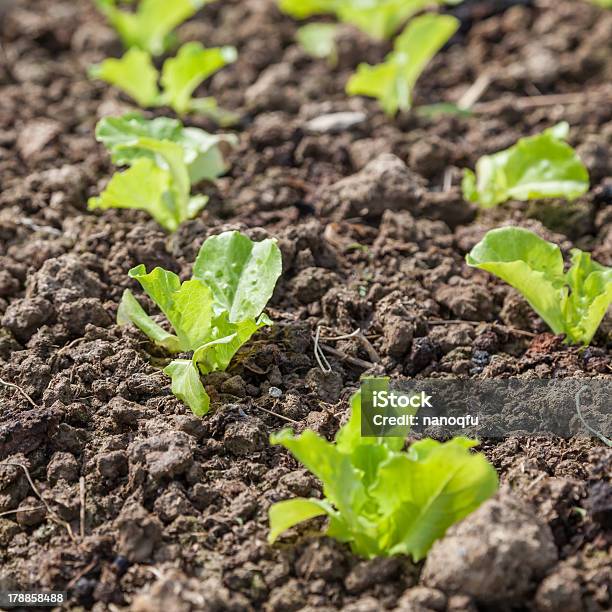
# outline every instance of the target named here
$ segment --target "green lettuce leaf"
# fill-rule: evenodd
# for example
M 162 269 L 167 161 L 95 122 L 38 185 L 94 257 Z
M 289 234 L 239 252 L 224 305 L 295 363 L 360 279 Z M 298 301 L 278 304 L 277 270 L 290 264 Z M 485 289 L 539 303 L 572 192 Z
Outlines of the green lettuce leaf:
M 150 54 L 134 47 L 125 53 L 122 58 L 118 59 L 111 58 L 90 67 L 89 74 L 91 78 L 102 80 L 114 86 L 123 91 L 136 101 L 142 107 L 157 106 L 160 102 L 160 93 L 157 85 L 158 73 L 151 60 Z
M 313 15 L 320 14 L 334 14 L 341 0 L 279 0 L 278 4 L 281 11 L 297 19 L 304 19 Z
M 127 171 L 115 173 L 100 196 L 88 199 L 88 210 L 118 208 L 143 210 L 149 213 L 161 226 L 170 231 L 176 230 L 180 222 L 171 198 L 171 174 L 158 166 L 150 159 L 142 158 L 136 161 Z
M 456 31 L 460 22 L 454 17 L 447 15 L 425 14 L 412 20 L 395 40 L 394 49 L 385 59 L 384 63 L 376 65 L 360 64 L 356 72 L 349 79 L 346 90 L 349 95 L 364 95 L 378 99 L 385 112 L 393 117 L 399 110 L 408 110 L 412 103 L 412 90 L 421 73 L 432 58 L 444 45 Z
M 178 399 L 182 401 L 192 410 L 193 414 L 200 417 L 205 415 L 210 410 L 210 399 L 201 381 L 198 369 L 190 360 L 178 359 L 180 360 L 174 360 L 162 371 L 167 375 L 171 377 L 172 381 L 171 388 L 172 392 Z
M 117 318 L 117 324 L 122 325 L 133 324 L 149 337 L 152 341 L 172 353 L 180 353 L 182 350 L 181 344 L 177 336 L 166 331 L 151 318 L 145 311 L 129 289 L 125 289 L 118 309 Z
M 547 323 L 556 334 L 563 333 L 565 327 L 559 301 L 564 290 L 563 267 L 563 258 L 558 246 L 544 240 L 531 231 L 516 227 L 508 227 L 489 231 L 483 240 L 476 245 L 466 257 L 468 265 L 493 273 L 519 291 L 534 309 Z
M 202 278 L 194 277 L 182 283 L 176 274 L 158 267 L 148 273 L 143 264 L 129 270 L 129 276 L 137 281 L 165 316 L 176 334 L 166 331 L 149 316 L 129 290 L 124 291 L 116 320 L 119 325 L 133 323 L 154 342 L 172 353 L 194 352 L 192 358 L 174 360 L 163 371 L 172 378 L 172 392 L 198 415 L 205 414 L 209 408 L 209 399 L 200 379 L 200 373 L 206 374 L 219 370 L 226 370 L 238 349 L 246 343 L 256 331 L 273 323 L 262 311 L 273 290 L 280 273 L 280 252 L 274 241 L 268 240 L 256 243 L 234 231 L 209 238 L 204 244 L 198 259 L 204 272 Z M 238 281 L 230 293 L 219 283 L 221 279 L 216 274 L 214 287 L 207 283 L 207 271 L 218 269 L 210 258 L 223 257 L 226 265 L 236 273 L 227 277 Z M 251 288 L 256 297 L 249 301 L 248 290 L 240 285 L 240 276 L 248 278 L 252 267 L 256 267 L 264 287 Z M 219 302 L 218 293 L 221 288 L 225 299 L 230 295 L 234 313 L 243 316 L 237 320 L 231 320 L 231 308 L 227 309 Z M 136 162 L 145 161 L 156 168 L 155 163 L 146 157 Z M 205 261 L 199 259 L 203 249 Z
M 192 96 L 196 88 L 204 81 L 226 65 L 235 61 L 237 57 L 236 49 L 232 47 L 226 47 L 205 49 L 202 44 L 195 42 L 183 44 L 176 57 L 166 60 L 162 70 L 161 82 L 163 89 L 163 102 L 174 109 L 179 114 L 185 114 L 195 109 Z M 199 106 L 198 110 L 202 111 L 205 107 Z
M 588 344 L 594 336 L 612 301 L 612 268 L 608 268 L 592 261 L 590 254 L 573 248 L 572 253 L 572 264 L 566 275 L 570 295 L 565 296 L 561 305 L 561 309 L 566 322 L 565 331 L 570 341 Z
M 569 131 L 569 124 L 563 122 L 535 136 L 522 138 L 512 147 L 494 154 L 482 157 L 477 161 L 476 174 L 469 170 L 465 170 L 462 184 L 464 196 L 467 200 L 477 203 L 484 208 L 490 208 L 511 199 L 524 201 L 533 199 L 561 197 L 571 200 L 583 195 L 589 189 L 589 177 L 588 172 L 573 148 L 564 141 Z
M 240 118 L 234 113 L 220 109 L 213 97 L 193 98 L 192 94 L 203 81 L 224 66 L 235 61 L 237 55 L 234 47 L 226 47 L 206 49 L 199 43 L 191 42 L 183 45 L 174 58 L 167 59 L 164 63 L 161 76 L 162 92 L 158 87 L 159 73 L 153 64 L 149 52 L 132 47 L 121 59 L 108 59 L 100 64 L 89 67 L 89 77 L 103 80 L 117 87 L 133 98 L 142 107 L 170 106 L 179 114 L 194 112 L 209 116 L 223 126 L 230 126 Z
M 214 135 L 197 128 L 185 128 L 178 120 L 165 117 L 156 118 L 149 120 L 137 113 L 129 113 L 119 117 L 106 117 L 100 120 L 96 127 L 96 139 L 104 144 L 111 153 L 112 161 L 118 165 L 130 165 L 139 157 L 150 157 L 156 160 L 157 154 L 142 144 L 142 140 L 151 141 L 169 141 L 181 146 L 184 161 L 192 184 L 204 180 L 214 180 L 226 172 L 229 166 L 225 158 L 226 151 L 237 145 L 239 139 L 233 134 Z M 162 167 L 168 166 L 163 162 Z
M 213 293 L 217 313 L 227 312 L 229 323 L 236 323 L 249 319 L 255 319 L 260 314 L 272 295 L 276 283 L 282 271 L 282 260 L 280 251 L 274 240 L 270 239 L 254 242 L 238 231 L 230 231 L 208 238 L 201 248 L 194 264 L 193 277 L 201 280 L 210 287 Z
M 353 454 L 358 453 L 361 446 L 372 445 L 386 448 L 391 451 L 399 451 L 403 448 L 404 440 L 398 437 L 363 437 L 361 434 L 361 399 L 360 394 L 354 394 L 351 399 L 351 410 L 349 420 L 338 432 L 335 439 L 337 447 L 339 451 L 347 454 Z M 379 378 L 371 380 L 375 381 L 375 386 L 372 390 L 384 391 L 388 390 L 389 383 L 388 379 Z
M 368 558 L 382 555 L 409 554 L 416 560 L 423 558 L 435 540 L 443 536 L 447 528 L 464 517 L 497 491 L 498 479 L 495 470 L 482 455 L 471 453 L 469 449 L 477 443 L 465 438 L 456 438 L 443 444 L 429 439 L 414 443 L 407 452 L 401 452 L 402 439 L 391 442 L 391 438 L 359 438 L 360 395 L 356 394 L 352 400 L 352 413 L 348 423 L 338 433 L 335 444 L 330 443 L 308 429 L 297 437 L 288 429 L 271 436 L 271 443 L 284 446 L 323 483 L 324 500 L 299 498 L 274 504 L 270 509 L 270 542 L 274 542 L 283 531 L 315 516 L 329 515 L 327 535 L 349 543 L 355 553 Z
M 270 530 L 268 540 L 270 544 L 274 543 L 280 534 L 303 521 L 326 514 L 330 516 L 337 514 L 329 504 L 324 501 L 313 498 L 309 499 L 301 498 L 295 498 L 276 503 L 270 508 L 269 513 Z
M 141 0 L 135 12 L 121 10 L 114 3 L 107 0 L 96 0 L 96 4 L 117 32 L 126 47 L 137 47 L 154 55 L 159 55 L 168 49 L 171 39 L 170 34 L 179 25 L 193 15 L 210 0 L 164 0 Z
M 229 323 L 227 311 L 214 319 L 212 333 L 208 341 L 195 351 L 193 357 L 193 361 L 204 375 L 217 370 L 225 371 L 238 349 L 251 339 L 253 334 L 263 327 L 272 325 L 272 321 L 264 314 L 260 315 L 257 320 L 247 319 L 237 323 Z
M 409 454 L 397 454 L 379 468 L 377 481 L 368 492 L 377 502 L 384 521 L 391 528 L 384 541 L 390 545 L 390 554 L 410 554 L 415 561 L 424 558 L 434 541 L 442 537 L 449 527 L 462 519 L 495 493 L 498 486 L 497 474 L 483 455 L 470 453 L 468 449 L 477 443 L 463 438 L 456 438 L 448 442 L 440 443 L 430 439 L 413 443 Z
M 430 5 L 457 4 L 462 0 L 279 0 L 279 8 L 287 14 L 297 19 L 304 19 L 313 15 L 335 14 L 340 21 L 351 24 L 374 38 L 383 39 L 392 37 L 400 26 L 409 18 Z M 313 39 L 310 46 L 314 48 L 317 43 Z
M 372 529 L 365 516 L 360 516 L 360 511 L 367 502 L 366 492 L 360 477 L 360 473 L 352 464 L 350 455 L 342 453 L 332 444 L 323 439 L 310 429 L 295 437 L 288 428 L 270 436 L 270 444 L 279 444 L 291 451 L 294 456 L 322 482 L 325 499 L 337 509 L 344 525 L 343 531 L 365 532 L 368 538 L 368 527 Z
M 564 273 L 563 257 L 558 246 L 544 240 L 529 230 L 513 227 L 490 230 L 466 257 L 467 264 L 494 274 L 519 291 L 535 311 L 549 326 L 555 334 L 566 334 L 566 342 L 589 344 L 603 318 L 612 299 L 612 270 L 592 261 L 590 255 L 577 249 L 573 251 L 572 264 L 568 272 Z
M 146 272 L 145 266 L 141 264 L 129 271 L 129 276 L 139 282 L 145 292 L 156 304 L 164 314 L 172 326 L 178 338 L 180 350 L 184 352 L 195 350 L 209 339 L 211 331 L 213 312 L 212 291 L 198 279 L 192 279 L 182 283 L 175 273 L 157 267 L 149 273 Z
M 408 18 L 432 4 L 432 0 L 345 0 L 339 3 L 337 14 L 341 21 L 353 24 L 361 30 L 374 38 L 385 39 L 392 37 L 398 29 Z
M 170 141 L 141 137 L 136 144 L 137 149 L 147 151 L 151 157 L 140 157 L 134 160 L 131 167 L 124 172 L 115 174 L 104 191 L 99 197 L 90 199 L 88 203 L 89 209 L 130 208 L 145 210 L 163 227 L 169 231 L 175 231 L 181 223 L 196 216 L 208 202 L 208 196 L 198 196 L 190 197 L 191 184 L 188 169 L 184 159 L 184 152 L 181 146 Z
M 335 40 L 338 30 L 337 24 L 321 23 L 311 23 L 299 28 L 296 33 L 296 38 L 299 43 L 308 54 L 316 58 L 328 59 L 331 65 L 337 64 L 337 49 Z

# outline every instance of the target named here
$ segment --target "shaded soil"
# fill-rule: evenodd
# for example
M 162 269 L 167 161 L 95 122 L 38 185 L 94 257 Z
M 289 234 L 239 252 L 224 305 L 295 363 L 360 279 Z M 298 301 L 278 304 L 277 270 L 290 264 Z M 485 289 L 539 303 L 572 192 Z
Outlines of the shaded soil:
M 400 558 L 362 562 L 341 545 L 315 536 L 312 523 L 270 548 L 266 543 L 268 505 L 294 495 L 319 495 L 319 484 L 281 449 L 268 447 L 268 435 L 288 423 L 332 436 L 346 415 L 348 398 L 363 373 L 404 376 L 541 377 L 598 377 L 611 375 L 611 320 L 605 320 L 590 349 L 571 348 L 549 334 L 518 294 L 486 274 L 465 267 L 464 256 L 489 227 L 519 223 L 562 245 L 587 249 L 602 263 L 612 265 L 612 58 L 612 13 L 572 0 L 466 2 L 452 11 L 462 19 L 462 29 L 419 80 L 416 104 L 455 100 L 485 71 L 493 77 L 472 118 L 423 119 L 412 113 L 388 121 L 371 100 L 346 98 L 342 86 L 358 61 L 379 61 L 389 49 L 348 28 L 341 35 L 337 68 L 309 59 L 293 42 L 295 23 L 279 14 L 270 0 L 230 1 L 214 4 L 179 29 L 180 39 L 238 46 L 240 59 L 214 77 L 204 90 L 243 115 L 229 176 L 195 189 L 212 197 L 204 213 L 168 237 L 144 213 L 129 211 L 86 212 L 86 198 L 99 192 L 114 169 L 92 135 L 97 118 L 131 108 L 111 87 L 85 79 L 87 66 L 121 50 L 115 36 L 87 1 L 17 1 L 0 4 L 0 378 L 21 388 L 0 387 L 0 589 L 68 589 L 71 609 L 194 610 L 575 610 L 602 611 L 612 608 L 612 458 L 609 448 L 587 439 L 516 438 L 482 444 L 510 494 L 497 527 L 529 568 L 524 588 L 502 591 L 492 571 L 475 590 L 440 582 L 435 570 Z M 268 311 L 277 324 L 243 348 L 228 371 L 205 379 L 215 409 L 204 419 L 195 418 L 170 392 L 169 381 L 156 367 L 167 357 L 135 330 L 113 325 L 118 303 L 132 265 L 162 266 L 186 276 L 204 238 L 232 227 L 256 237 L 277 236 L 285 270 Z M 460 196 L 461 168 L 561 119 L 572 125 L 570 139 L 591 171 L 592 190 L 575 202 L 512 203 L 481 215 Z M 362 330 L 365 337 L 325 341 L 332 372 L 323 375 L 313 355 L 313 333 L 320 324 L 324 338 Z M 335 111 L 357 112 L 352 126 L 319 132 L 310 120 Z M 562 104 L 543 104 L 540 95 L 577 94 Z M 484 510 L 484 532 L 497 520 L 494 507 Z M 189 123 L 213 130 L 204 120 L 193 118 Z M 490 599 L 496 590 L 506 593 L 502 602 Z M 514 508 L 522 499 L 531 509 Z

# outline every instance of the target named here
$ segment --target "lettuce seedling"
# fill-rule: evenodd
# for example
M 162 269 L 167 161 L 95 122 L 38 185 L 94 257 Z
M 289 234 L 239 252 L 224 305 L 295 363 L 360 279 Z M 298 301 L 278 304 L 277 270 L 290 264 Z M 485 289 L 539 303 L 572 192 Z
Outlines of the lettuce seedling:
M 432 4 L 456 4 L 462 0 L 279 0 L 279 6 L 282 11 L 297 19 L 303 19 L 316 14 L 333 14 L 342 22 L 352 24 L 370 36 L 380 39 L 387 39 L 392 37 L 401 25 L 411 17 Z
M 468 265 L 485 270 L 497 276 L 519 291 L 535 311 L 549 326 L 555 334 L 565 334 L 567 343 L 589 344 L 592 339 L 612 300 L 612 269 L 592 261 L 590 254 L 577 249 L 572 249 L 571 266 L 565 273 L 563 258 L 558 246 L 543 239 L 531 231 L 516 226 L 490 230 L 466 257 Z
M 190 183 L 188 170 L 184 161 L 183 147 L 173 142 L 141 138 L 139 142 L 139 147 L 148 149 L 165 167 L 152 159 L 143 157 L 134 160 L 130 168 L 113 176 L 100 196 L 88 199 L 88 210 L 116 208 L 145 210 L 163 227 L 171 232 L 176 230 L 182 222 L 195 217 L 204 207 L 208 201 L 208 196 L 190 196 Z
M 296 33 L 296 39 L 307 53 L 313 57 L 323 59 L 328 59 L 330 65 L 334 66 L 337 62 L 337 48 L 335 39 L 338 31 L 338 24 L 322 23 L 310 23 L 298 29 Z
M 118 8 L 115 0 L 95 0 L 96 5 L 115 29 L 119 35 L 124 45 L 128 48 L 136 47 L 155 55 L 161 54 L 168 49 L 175 40 L 171 32 L 183 22 L 191 17 L 210 0 L 145 0 L 140 1 L 135 11 L 128 11 Z
M 105 145 L 111 154 L 113 163 L 117 165 L 132 165 L 137 158 L 147 157 L 159 161 L 159 154 L 141 145 L 141 139 L 172 142 L 182 146 L 183 160 L 187 168 L 192 185 L 202 180 L 215 180 L 230 169 L 226 159 L 226 151 L 238 145 L 238 138 L 233 134 L 212 135 L 201 129 L 190 127 L 185 128 L 178 120 L 165 117 L 161 117 L 148 120 L 138 113 L 129 113 L 119 117 L 107 117 L 100 120 L 96 127 L 96 139 Z M 167 165 L 162 163 L 162 168 Z
M 364 95 L 378 99 L 386 113 L 392 117 L 399 110 L 408 110 L 412 105 L 412 90 L 417 80 L 427 64 L 457 30 L 459 22 L 456 18 L 446 15 L 426 14 L 412 20 L 394 42 L 394 50 L 385 58 L 385 62 L 374 66 L 362 63 L 348 81 L 346 90 L 349 95 Z
M 361 400 L 358 392 L 351 400 L 352 410 L 349 422 L 339 430 L 334 443 L 330 443 L 309 429 L 296 436 L 288 429 L 271 436 L 271 443 L 284 446 L 322 482 L 324 498 L 296 498 L 276 503 L 269 510 L 270 527 L 269 542 L 273 543 L 281 533 L 301 522 L 319 516 L 329 516 L 327 535 L 350 545 L 354 553 L 367 558 L 400 554 L 411 555 L 415 561 L 424 558 L 434 541 L 442 536 L 449 527 L 473 511 L 497 490 L 498 482 L 496 471 L 483 455 L 469 452 L 478 443 L 460 436 L 442 444 L 429 438 L 413 443 L 407 452 L 402 452 L 404 439 L 389 437 L 374 438 L 361 436 Z
M 278 4 L 281 11 L 296 19 L 304 19 L 314 15 L 330 14 L 334 14 L 342 0 L 278 0 Z
M 113 85 L 131 97 L 143 108 L 156 106 L 160 105 L 160 95 L 157 83 L 159 74 L 153 63 L 149 53 L 133 47 L 125 53 L 120 59 L 110 58 L 98 64 L 90 66 L 88 75 L 92 78 L 102 80 Z
M 193 352 L 191 359 L 178 359 L 171 361 L 164 371 L 172 380 L 172 393 L 186 403 L 198 417 L 209 411 L 210 400 L 200 380 L 200 375 L 227 368 L 236 351 L 261 327 L 273 324 L 263 312 L 282 270 L 281 255 L 275 241 L 270 239 L 254 242 L 240 232 L 229 231 L 207 239 L 201 248 L 195 262 L 191 279 L 182 283 L 177 275 L 158 267 L 148 274 L 143 264 L 129 270 L 129 277 L 136 279 L 166 317 L 175 333 L 170 333 L 157 324 L 143 309 L 129 289 L 124 292 L 117 316 L 118 324 L 123 325 L 131 322 L 147 335 L 151 340 L 171 353 Z
M 130 169 L 115 174 L 99 197 L 90 198 L 88 205 L 90 210 L 98 209 L 121 208 L 145 210 L 163 227 L 169 231 L 175 231 L 181 223 L 196 216 L 208 202 L 208 196 L 190 196 L 191 184 L 204 179 L 214 180 L 228 169 L 220 146 L 232 146 L 237 142 L 233 135 L 214 136 L 196 128 L 185 128 L 176 120 L 165 118 L 147 120 L 137 114 L 127 114 L 122 117 L 101 119 L 96 128 L 96 138 L 109 148 L 113 162 L 119 165 L 129 165 Z
M 227 65 L 236 61 L 237 53 L 234 47 L 228 46 L 206 49 L 198 42 L 191 42 L 183 45 L 175 57 L 167 59 L 162 67 L 161 83 L 163 90 L 162 98 L 163 104 L 171 107 L 180 115 L 192 112 L 197 112 L 214 116 L 220 112 L 213 98 L 192 98 L 194 91 L 201 83 Z
M 194 98 L 193 93 L 201 83 L 222 68 L 236 60 L 237 54 L 235 47 L 204 48 L 200 43 L 191 42 L 183 45 L 175 57 L 167 59 L 163 64 L 161 76 L 155 67 L 148 52 L 135 48 L 129 49 L 121 59 L 110 58 L 96 65 L 90 67 L 89 74 L 93 78 L 102 80 L 120 89 L 131 97 L 143 108 L 169 106 L 180 116 L 193 112 L 209 116 L 223 125 L 230 125 L 238 119 L 235 114 L 220 109 L 213 97 Z M 162 90 L 157 86 L 160 79 Z
M 337 9 L 338 18 L 343 22 L 352 24 L 375 39 L 387 39 L 393 36 L 401 25 L 414 15 L 428 6 L 437 3 L 430 0 L 344 0 Z
M 565 142 L 569 132 L 569 124 L 563 122 L 534 136 L 522 138 L 512 147 L 494 154 L 481 157 L 476 164 L 476 175 L 469 169 L 465 169 L 462 184 L 464 197 L 484 208 L 490 208 L 511 199 L 524 201 L 534 199 L 559 197 L 571 200 L 584 194 L 589 189 L 589 176 L 586 168 L 572 147 Z

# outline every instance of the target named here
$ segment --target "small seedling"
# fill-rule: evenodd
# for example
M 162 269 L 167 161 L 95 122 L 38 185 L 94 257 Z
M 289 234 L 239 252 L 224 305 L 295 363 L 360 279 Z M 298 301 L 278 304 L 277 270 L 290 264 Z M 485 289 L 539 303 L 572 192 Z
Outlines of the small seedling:
M 278 5 L 281 11 L 296 19 L 305 19 L 314 15 L 330 14 L 334 14 L 340 4 L 341 0 L 278 0 Z
M 549 326 L 555 334 L 565 334 L 567 343 L 589 344 L 598 328 L 612 300 L 612 269 L 592 261 L 590 254 L 577 249 L 572 249 L 571 266 L 565 273 L 563 257 L 558 246 L 543 239 L 531 231 L 516 226 L 490 230 L 466 257 L 468 265 L 485 270 L 497 276 L 519 291 L 535 311 Z
M 281 10 L 296 19 L 304 19 L 313 15 L 331 14 L 336 16 L 339 21 L 353 25 L 372 37 L 379 39 L 390 39 L 408 19 L 430 5 L 457 4 L 462 0 L 279 0 L 279 6 Z
M 202 180 L 215 180 L 229 169 L 225 154 L 238 144 L 238 138 L 233 134 L 211 134 L 199 128 L 185 127 L 176 119 L 160 117 L 149 120 L 138 113 L 128 113 L 119 117 L 107 117 L 100 120 L 97 125 L 95 134 L 98 141 L 104 144 L 112 156 L 112 161 L 117 165 L 130 165 L 135 159 L 142 157 L 157 158 L 156 154 L 140 144 L 141 138 L 159 141 L 169 141 L 180 145 L 183 150 L 183 158 L 188 170 L 191 183 L 196 183 Z
M 401 34 L 395 39 L 394 49 L 385 59 L 384 63 L 376 65 L 360 64 L 356 73 L 352 75 L 347 84 L 346 90 L 349 95 L 364 95 L 378 99 L 386 113 L 392 117 L 399 110 L 408 110 L 412 103 L 412 90 L 417 80 L 428 63 L 458 29 L 459 22 L 456 18 L 446 15 L 426 14 L 412 20 Z
M 284 531 L 303 521 L 319 516 L 329 516 L 326 534 L 340 541 L 349 543 L 354 553 L 367 558 L 400 554 L 411 555 L 415 561 L 424 558 L 435 540 L 441 537 L 449 527 L 473 511 L 497 491 L 498 481 L 496 471 L 483 455 L 469 452 L 478 443 L 462 436 L 443 443 L 428 438 L 412 444 L 407 452 L 401 452 L 405 441 L 401 438 L 386 437 L 361 437 L 361 400 L 359 392 L 351 400 L 352 411 L 348 423 L 339 430 L 334 443 L 330 443 L 309 429 L 296 437 L 288 428 L 271 437 L 271 443 L 284 446 L 323 483 L 324 498 L 296 498 L 276 503 L 269 509 L 270 529 L 269 540 L 272 544 Z
M 408 19 L 428 6 L 445 3 L 427 0 L 343 0 L 338 8 L 337 14 L 340 21 L 352 24 L 372 37 L 379 39 L 390 39 Z
M 263 312 L 282 270 L 281 255 L 275 241 L 270 239 L 254 242 L 240 232 L 230 231 L 208 238 L 201 248 L 194 264 L 192 278 L 182 283 L 177 275 L 158 267 L 148 274 L 143 264 L 129 270 L 129 276 L 137 281 L 166 317 L 175 333 L 170 333 L 157 324 L 143 309 L 130 290 L 124 292 L 117 316 L 118 325 L 133 323 L 154 342 L 171 353 L 193 352 L 191 359 L 175 359 L 163 371 L 172 378 L 172 392 L 189 406 L 195 415 L 201 416 L 209 412 L 210 400 L 200 380 L 200 375 L 227 368 L 236 351 L 261 327 L 273 324 Z
M 589 176 L 587 170 L 572 147 L 565 142 L 569 132 L 569 124 L 562 122 L 534 136 L 522 138 L 512 147 L 494 154 L 481 157 L 476 164 L 476 175 L 469 169 L 465 169 L 462 185 L 464 197 L 484 208 L 490 208 L 509 200 L 527 200 L 558 197 L 572 200 L 584 194 L 589 188 Z
M 148 120 L 137 114 L 132 113 L 116 118 L 103 118 L 96 127 L 96 138 L 110 150 L 114 164 L 131 166 L 126 171 L 117 173 L 111 179 L 107 187 L 99 197 L 90 198 L 88 205 L 89 210 L 99 209 L 121 208 L 145 210 L 163 227 L 169 231 L 175 231 L 181 223 L 196 216 L 208 202 L 208 196 L 191 196 L 191 185 L 205 179 L 214 181 L 228 169 L 223 150 L 234 146 L 238 140 L 232 135 L 215 136 L 196 128 L 184 128 L 179 121 L 165 117 Z
M 205 48 L 200 43 L 192 42 L 183 45 L 175 57 L 167 59 L 162 66 L 161 78 L 148 52 L 137 48 L 132 48 L 119 59 L 110 58 L 90 68 L 89 73 L 92 78 L 103 80 L 121 90 L 132 98 L 143 108 L 170 106 L 179 116 L 194 112 L 209 116 L 223 125 L 231 125 L 238 118 L 233 114 L 219 108 L 213 97 L 194 98 L 193 93 L 200 84 L 225 66 L 236 61 L 237 53 L 234 47 Z M 159 80 L 161 85 L 161 91 L 158 85 Z
M 296 39 L 307 53 L 313 57 L 321 59 L 327 59 L 330 65 L 333 66 L 337 63 L 337 48 L 335 39 L 337 34 L 338 28 L 337 24 L 323 23 L 310 23 L 298 29 L 296 35 Z
M 95 0 L 95 4 L 104 15 L 117 32 L 126 48 L 136 47 L 148 52 L 153 55 L 159 55 L 169 49 L 176 40 L 172 31 L 180 24 L 194 15 L 197 11 L 211 0 L 146 0 L 141 0 L 134 11 L 123 10 L 118 7 L 115 0 Z

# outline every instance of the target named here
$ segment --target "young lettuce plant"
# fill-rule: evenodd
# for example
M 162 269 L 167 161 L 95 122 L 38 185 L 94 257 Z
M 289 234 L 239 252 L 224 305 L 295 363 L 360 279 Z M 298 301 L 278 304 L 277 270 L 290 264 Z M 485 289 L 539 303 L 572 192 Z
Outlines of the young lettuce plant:
M 336 37 L 338 29 L 337 24 L 325 23 L 310 23 L 299 28 L 296 33 L 296 39 L 305 51 L 313 57 L 321 59 L 327 59 L 330 65 L 333 66 L 337 64 L 337 54 Z
M 476 167 L 476 175 L 469 169 L 465 169 L 462 184 L 464 197 L 484 208 L 490 208 L 511 199 L 524 201 L 534 199 L 559 197 L 571 200 L 584 194 L 589 189 L 589 176 L 586 168 L 572 147 L 565 142 L 569 132 L 568 122 L 562 122 L 536 135 L 522 138 L 510 148 L 479 158 Z
M 235 134 L 211 134 L 199 128 L 185 127 L 176 119 L 160 117 L 149 120 L 138 113 L 128 113 L 119 117 L 107 117 L 100 120 L 97 125 L 95 134 L 98 141 L 104 144 L 111 154 L 113 163 L 117 165 L 129 165 L 136 159 L 142 157 L 156 158 L 155 153 L 139 145 L 142 138 L 160 141 L 169 141 L 180 145 L 183 150 L 183 156 L 192 185 L 204 179 L 212 181 L 223 175 L 229 168 L 225 154 L 239 143 Z
M 160 55 L 168 49 L 175 39 L 172 33 L 177 26 L 194 15 L 197 11 L 211 0 L 146 0 L 140 0 L 135 11 L 120 10 L 115 0 L 95 0 L 95 4 L 119 35 L 126 48 L 136 47 L 155 55 Z
M 342 22 L 352 24 L 373 38 L 382 39 L 388 39 L 392 37 L 401 25 L 418 12 L 431 5 L 456 4 L 462 0 L 279 0 L 279 6 L 282 11 L 297 19 L 303 19 L 318 14 L 333 14 Z
M 179 116 L 194 112 L 209 116 L 222 125 L 230 125 L 238 119 L 235 114 L 220 109 L 213 97 L 194 98 L 193 93 L 201 83 L 225 66 L 235 61 L 237 57 L 236 49 L 230 46 L 206 49 L 200 43 L 191 42 L 183 45 L 175 57 L 167 59 L 163 64 L 161 76 L 155 67 L 148 52 L 137 48 L 130 49 L 120 59 L 110 58 L 101 63 L 90 67 L 89 74 L 93 78 L 102 80 L 118 88 L 131 97 L 143 108 L 170 106 Z M 159 80 L 162 90 L 158 85 Z
M 157 324 L 143 309 L 130 290 L 124 292 L 117 316 L 118 325 L 132 323 L 147 335 L 151 340 L 171 353 L 194 352 L 190 359 L 179 358 L 171 361 L 164 371 L 172 380 L 172 393 L 188 405 L 196 416 L 202 416 L 209 411 L 210 401 L 200 379 L 200 375 L 227 368 L 235 353 L 258 329 L 272 323 L 263 310 L 271 296 L 282 270 L 281 255 L 275 241 L 270 239 L 254 242 L 240 232 L 230 231 L 208 238 L 203 244 L 194 264 L 192 278 L 182 283 L 177 275 L 158 267 L 148 273 L 142 264 L 129 271 L 129 276 L 139 282 L 145 292 L 155 303 L 166 317 L 175 332 L 170 333 Z
M 329 516 L 327 535 L 350 545 L 354 553 L 367 558 L 400 554 L 411 555 L 415 561 L 424 558 L 435 540 L 441 537 L 449 527 L 469 514 L 497 491 L 498 481 L 496 471 L 483 455 L 469 452 L 478 443 L 460 436 L 442 444 L 429 438 L 413 443 L 407 452 L 402 452 L 403 438 L 383 437 L 361 437 L 361 398 L 358 392 L 351 400 L 352 410 L 349 422 L 339 430 L 334 443 L 330 443 L 309 429 L 296 436 L 288 429 L 271 436 L 271 443 L 284 446 L 323 483 L 324 498 L 295 498 L 275 503 L 269 510 L 270 529 L 269 542 L 273 543 L 281 533 L 301 522 L 319 516 Z
M 335 14 L 341 0 L 278 0 L 278 5 L 281 11 L 297 20 L 305 19 L 314 15 L 331 14 Z
M 340 21 L 352 24 L 364 32 L 377 39 L 389 39 L 396 33 L 399 27 L 411 17 L 429 6 L 456 3 L 442 0 L 394 0 L 343 0 L 340 4 L 337 11 Z
M 101 119 L 96 128 L 96 138 L 108 148 L 115 164 L 129 166 L 128 170 L 115 174 L 99 197 L 89 198 L 88 209 L 127 208 L 145 210 L 166 230 L 175 231 L 181 223 L 196 216 L 208 202 L 207 196 L 190 196 L 191 185 L 202 180 L 214 180 L 227 171 L 228 167 L 224 157 L 224 150 L 235 145 L 237 141 L 233 135 L 212 135 L 196 128 L 184 128 L 179 121 L 165 117 L 148 120 L 137 114 L 131 113 L 121 117 Z
M 447 15 L 426 14 L 412 20 L 400 35 L 394 40 L 394 49 L 385 59 L 384 63 L 376 65 L 360 64 L 356 72 L 349 79 L 346 90 L 349 95 L 364 95 L 378 99 L 385 112 L 392 117 L 400 110 L 408 110 L 412 103 L 412 90 L 421 73 L 432 58 L 458 29 L 459 21 L 454 17 Z
M 549 326 L 555 334 L 565 334 L 567 343 L 589 344 L 598 328 L 612 300 L 612 269 L 592 261 L 590 254 L 577 249 L 571 251 L 571 266 L 565 273 L 563 258 L 558 246 L 543 239 L 531 231 L 516 226 L 490 230 L 466 257 L 468 265 L 485 270 L 497 276 L 519 291 L 535 311 Z

